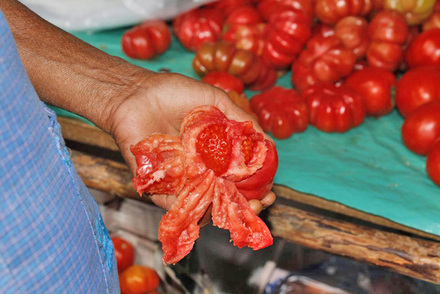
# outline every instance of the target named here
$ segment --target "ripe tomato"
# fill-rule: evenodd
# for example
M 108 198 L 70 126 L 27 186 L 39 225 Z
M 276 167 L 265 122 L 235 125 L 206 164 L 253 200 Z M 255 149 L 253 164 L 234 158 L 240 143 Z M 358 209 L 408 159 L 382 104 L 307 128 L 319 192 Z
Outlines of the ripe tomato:
M 430 16 L 428 20 L 423 23 L 423 31 L 426 31 L 435 28 L 440 28 L 440 11 L 436 11 Z M 438 3 L 440 3 L 439 1 Z
M 240 24 L 251 25 L 255 25 L 262 22 L 261 16 L 260 15 L 257 9 L 252 6 L 242 6 L 237 8 L 232 12 L 230 13 L 226 21 L 227 26 L 228 25 Z
M 373 6 L 373 1 L 367 0 L 317 0 L 315 7 L 315 12 L 318 19 L 322 22 L 326 24 L 335 24 L 341 19 L 347 16 L 363 16 L 368 14 L 372 10 Z
M 262 23 L 255 25 L 226 25 L 222 39 L 234 43 L 237 48 L 249 51 L 257 55 L 261 55 L 262 53 L 265 42 L 264 43 L 263 34 L 264 31 L 267 24 Z
M 435 65 L 440 67 L 440 28 L 434 28 L 421 33 L 417 36 L 410 44 L 406 51 L 405 56 L 405 60 L 407 64 L 410 68 L 413 67 L 425 65 Z
M 140 265 L 133 265 L 127 269 L 119 275 L 119 280 L 121 292 L 123 294 L 141 294 L 156 290 L 159 285 L 160 281 L 159 277 L 154 269 Z
M 159 20 L 150 20 L 132 28 L 124 33 L 122 39 L 122 48 L 125 54 L 134 59 L 150 59 L 165 52 L 171 44 L 171 33 L 166 23 Z
M 364 100 L 367 115 L 376 116 L 384 115 L 390 113 L 394 107 L 393 98 L 393 92 L 397 83 L 395 75 L 385 69 L 370 67 L 366 67 L 366 68 L 356 71 L 346 78 L 345 85 L 351 88 L 361 96 Z
M 302 93 L 303 98 L 305 99 L 309 110 L 309 122 L 318 129 L 327 132 L 344 132 L 359 125 L 364 121 L 365 115 L 365 108 L 363 100 L 359 95 L 349 88 L 343 85 L 337 88 L 334 84 L 328 83 L 324 83 L 309 87 L 307 90 Z
M 438 141 L 433 147 L 431 151 L 429 153 L 427 157 L 426 166 L 427 173 L 430 178 L 436 185 L 440 186 L 440 141 Z
M 118 272 L 122 272 L 123 271 L 132 265 L 134 261 L 134 247 L 127 240 L 117 237 L 111 237 L 112 240 L 114 245 L 115 251 L 116 260 L 117 262 Z
M 285 5 L 279 4 L 274 10 L 270 17 L 268 24 L 265 29 L 264 36 L 266 42 L 264 46 L 262 56 L 264 61 L 270 66 L 277 68 L 285 68 L 290 66 L 296 58 L 299 53 L 303 50 L 304 45 L 311 36 L 311 26 L 312 18 L 309 12 L 310 3 L 303 0 L 293 0 L 291 5 Z
M 243 93 L 244 89 L 244 85 L 242 81 L 236 77 L 226 72 L 210 72 L 202 78 L 202 81 L 222 89 L 226 92 L 228 93 L 232 91 L 234 91 L 238 93 L 239 94 Z
M 403 74 L 397 84 L 396 91 L 396 105 L 402 116 L 406 117 L 417 108 L 426 103 L 431 101 L 440 99 L 440 68 L 435 66 L 423 66 L 408 70 L 408 71 Z
M 308 41 L 306 50 L 302 51 L 297 60 L 293 63 L 292 70 L 292 82 L 295 88 L 301 91 L 303 91 L 310 86 L 325 82 L 334 83 L 352 72 L 355 61 L 355 56 L 351 50 L 347 49 L 337 37 L 333 35 L 326 37 L 320 34 L 318 34 Z
M 368 24 L 365 18 L 352 16 L 348 16 L 343 18 L 337 22 L 334 31 L 335 36 L 343 43 L 346 48 L 352 50 L 357 60 L 364 57 L 370 42 L 368 36 Z
M 371 41 L 370 45 L 367 51 L 367 59 L 370 66 L 372 66 L 387 69 L 385 70 L 393 71 L 398 68 L 403 58 L 404 51 L 402 47 L 406 40 L 408 32 L 408 26 L 402 15 L 395 11 L 382 11 L 373 17 L 368 28 Z
M 266 91 L 256 95 L 251 98 L 250 102 L 252 110 L 257 114 L 259 123 L 265 132 L 272 133 L 275 138 L 282 139 L 288 138 L 295 133 L 303 132 L 307 128 L 308 122 L 308 110 L 305 102 L 297 91 L 276 86 Z
M 219 1 L 214 1 L 214 2 L 207 5 L 207 7 L 215 9 L 223 13 L 223 15 L 227 17 L 228 16 L 234 11 L 240 7 L 245 6 L 247 6 L 251 4 L 251 0 L 223 0 Z
M 214 9 L 204 8 L 198 8 L 200 9 L 195 9 L 177 16 L 173 21 L 173 30 L 177 38 L 185 48 L 191 51 L 196 51 L 204 42 L 215 42 L 220 40 L 224 22 L 224 15 L 219 11 Z
M 402 138 L 406 147 L 413 152 L 423 155 L 427 155 L 431 148 L 433 147 L 434 143 L 440 139 L 440 100 L 435 100 L 423 105 L 410 114 L 405 120 L 402 126 Z
M 384 0 L 384 8 L 388 10 L 394 10 L 398 12 L 404 16 L 406 21 L 409 25 L 416 25 L 421 23 L 430 16 L 433 11 L 436 0 Z

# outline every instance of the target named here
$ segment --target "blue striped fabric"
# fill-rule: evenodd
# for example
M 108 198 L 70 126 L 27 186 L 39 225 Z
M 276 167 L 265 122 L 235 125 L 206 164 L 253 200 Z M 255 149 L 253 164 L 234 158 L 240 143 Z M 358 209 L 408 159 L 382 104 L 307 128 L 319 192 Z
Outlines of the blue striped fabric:
M 3 16 L 0 11 L 0 214 L 0 293 L 118 293 L 119 289 L 114 249 L 95 202 L 78 176 L 71 162 L 54 113 L 45 107 L 39 99 L 28 78 L 21 62 L 10 31 Z

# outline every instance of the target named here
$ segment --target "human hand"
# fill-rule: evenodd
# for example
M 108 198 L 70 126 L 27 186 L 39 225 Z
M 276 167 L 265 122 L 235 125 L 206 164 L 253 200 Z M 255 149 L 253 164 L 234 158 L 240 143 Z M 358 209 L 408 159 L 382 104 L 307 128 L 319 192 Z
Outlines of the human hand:
M 256 121 L 232 102 L 225 92 L 209 85 L 178 74 L 151 74 L 138 76 L 133 88 L 129 90 L 127 96 L 118 100 L 110 105 L 111 109 L 109 120 L 109 126 L 110 132 L 115 139 L 133 175 L 137 172 L 135 159 L 130 150 L 130 146 L 135 144 L 153 133 L 164 133 L 178 136 L 183 119 L 189 111 L 198 106 L 205 105 L 212 105 L 218 108 L 230 119 L 238 121 L 253 121 L 256 130 L 264 133 Z M 248 203 L 257 214 L 263 209 L 273 203 L 276 199 L 274 192 L 270 192 L 261 200 L 252 200 Z M 152 195 L 151 199 L 155 204 L 168 210 L 177 198 L 174 196 Z M 266 139 L 272 140 L 266 135 Z

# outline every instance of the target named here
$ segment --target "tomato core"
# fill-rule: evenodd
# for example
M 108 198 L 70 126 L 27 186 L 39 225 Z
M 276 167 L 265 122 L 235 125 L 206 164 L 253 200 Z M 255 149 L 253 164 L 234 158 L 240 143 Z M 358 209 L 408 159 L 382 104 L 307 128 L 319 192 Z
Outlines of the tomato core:
M 211 125 L 207 127 L 198 135 L 197 140 L 196 150 L 201 156 L 207 168 L 212 169 L 217 176 L 222 174 L 227 171 L 231 158 L 231 140 L 228 136 L 226 132 L 226 125 Z

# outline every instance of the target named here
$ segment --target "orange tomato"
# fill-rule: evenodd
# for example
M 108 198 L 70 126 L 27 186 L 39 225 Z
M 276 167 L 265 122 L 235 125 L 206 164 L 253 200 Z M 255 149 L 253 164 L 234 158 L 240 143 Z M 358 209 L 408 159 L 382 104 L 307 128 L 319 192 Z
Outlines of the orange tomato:
M 145 266 L 139 265 L 133 265 L 127 269 L 119 275 L 119 280 L 121 292 L 123 294 L 139 294 L 146 293 L 151 291 L 155 291 L 159 285 L 160 281 L 159 277 L 154 269 Z

